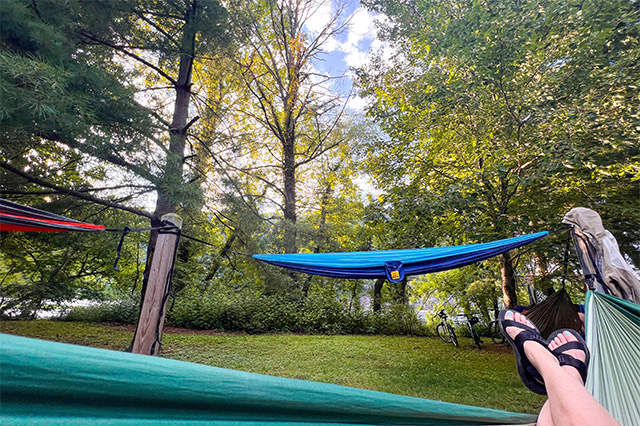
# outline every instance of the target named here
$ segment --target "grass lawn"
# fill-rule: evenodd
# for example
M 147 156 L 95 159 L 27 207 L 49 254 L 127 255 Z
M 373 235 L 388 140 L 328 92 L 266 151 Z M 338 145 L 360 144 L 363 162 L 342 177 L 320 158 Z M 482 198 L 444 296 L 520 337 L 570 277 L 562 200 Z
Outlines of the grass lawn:
M 456 348 L 435 338 L 394 336 L 327 336 L 280 334 L 256 335 L 191 332 L 168 329 L 164 333 L 162 357 L 276 376 L 324 382 L 418 397 L 527 413 L 537 413 L 545 399 L 528 391 L 519 380 L 510 348 L 491 343 L 478 350 L 473 347 L 470 339 L 460 338 L 460 347 Z M 123 351 L 130 344 L 133 334 L 130 329 L 92 324 L 49 321 L 0 322 L 0 332 Z

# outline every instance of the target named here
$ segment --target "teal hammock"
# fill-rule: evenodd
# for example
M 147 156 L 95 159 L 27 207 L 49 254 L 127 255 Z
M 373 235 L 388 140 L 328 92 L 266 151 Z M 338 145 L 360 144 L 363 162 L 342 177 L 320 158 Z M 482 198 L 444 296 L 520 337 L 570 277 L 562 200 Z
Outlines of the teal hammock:
M 134 425 L 281 426 L 298 424 L 317 425 L 466 425 L 527 424 L 535 422 L 535 416 L 396 395 L 321 383 L 273 377 L 148 356 L 85 347 L 0 334 L 1 407 L 0 425 Z M 592 354 L 586 388 L 625 426 L 637 426 L 640 421 L 640 306 L 602 293 L 588 292 L 586 307 L 587 342 Z
M 0 425 L 41 425 L 60 426 L 101 425 L 190 426 L 197 425 L 218 426 L 355 425 L 470 425 L 529 424 L 535 421 L 535 416 L 396 395 L 322 383 L 273 377 L 148 356 L 78 346 L 0 334 L 1 396 Z

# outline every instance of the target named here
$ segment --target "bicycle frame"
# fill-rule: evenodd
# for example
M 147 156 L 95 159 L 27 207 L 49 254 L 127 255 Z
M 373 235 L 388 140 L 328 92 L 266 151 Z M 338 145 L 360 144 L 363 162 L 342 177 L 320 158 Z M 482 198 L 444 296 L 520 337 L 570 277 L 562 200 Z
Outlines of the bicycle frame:
M 436 316 L 440 317 L 440 323 L 436 327 L 436 333 L 444 342 L 449 343 L 453 343 L 456 347 L 459 346 L 458 343 L 457 337 L 453 328 L 447 321 L 447 314 L 442 310 L 435 315 Z
M 471 338 L 474 344 L 481 350 L 481 345 L 482 341 L 479 336 L 475 329 L 475 324 L 479 323 L 479 319 L 477 319 L 474 315 L 470 314 L 461 314 L 458 316 L 464 316 L 466 324 L 469 330 Z

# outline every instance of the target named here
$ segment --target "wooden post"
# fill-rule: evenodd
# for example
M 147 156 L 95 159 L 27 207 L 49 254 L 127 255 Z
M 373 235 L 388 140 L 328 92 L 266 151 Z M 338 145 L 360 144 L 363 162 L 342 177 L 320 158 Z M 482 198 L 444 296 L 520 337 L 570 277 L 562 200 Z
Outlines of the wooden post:
M 163 332 L 164 320 L 168 298 L 166 297 L 174 263 L 179 235 L 176 235 L 178 229 L 171 233 L 159 233 L 156 247 L 151 266 L 144 300 L 135 334 L 132 350 L 133 353 L 152 355 L 157 355 L 160 349 L 159 345 Z M 178 215 L 172 213 L 162 216 L 162 220 L 171 223 L 180 229 L 183 221 Z

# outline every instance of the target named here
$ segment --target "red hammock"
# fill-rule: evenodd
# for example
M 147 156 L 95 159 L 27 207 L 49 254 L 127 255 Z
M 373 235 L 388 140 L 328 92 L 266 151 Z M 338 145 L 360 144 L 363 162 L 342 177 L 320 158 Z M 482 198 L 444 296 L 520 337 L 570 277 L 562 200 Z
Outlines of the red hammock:
M 96 225 L 82 222 L 44 211 L 0 199 L 0 231 L 48 232 L 90 231 L 102 231 L 106 228 L 102 225 Z

